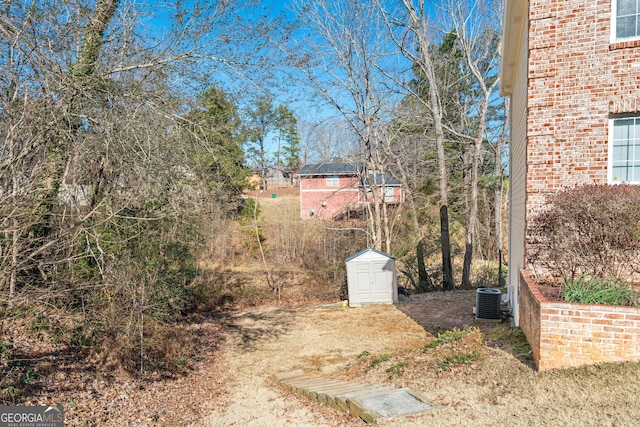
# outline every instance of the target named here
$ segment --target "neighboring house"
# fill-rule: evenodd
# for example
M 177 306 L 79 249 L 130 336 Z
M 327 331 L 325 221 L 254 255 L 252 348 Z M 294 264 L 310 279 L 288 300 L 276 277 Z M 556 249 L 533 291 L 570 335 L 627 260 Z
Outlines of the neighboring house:
M 585 0 L 559 1 L 553 0 L 506 0 L 502 53 L 501 92 L 511 98 L 510 191 L 509 234 L 509 298 L 512 305 L 515 324 L 519 325 L 518 298 L 519 270 L 529 267 L 527 257 L 532 243 L 527 240 L 526 231 L 528 222 L 540 209 L 549 194 L 565 187 L 586 183 L 640 183 L 640 9 L 637 1 L 605 0 L 601 1 Z
M 370 201 L 373 197 L 371 190 L 375 175 L 371 173 L 369 181 L 364 179 L 361 165 L 342 163 L 323 163 L 321 164 L 308 164 L 303 167 L 298 174 L 300 182 L 300 214 L 302 219 L 338 219 L 363 210 L 367 195 Z M 376 187 L 384 194 L 385 202 L 391 204 L 396 204 L 404 202 L 404 193 L 400 183 L 389 175 L 377 173 L 375 177 Z
M 296 186 L 298 182 L 297 174 L 292 170 L 273 167 L 267 167 L 264 172 L 264 176 L 266 179 L 267 188 L 263 188 L 263 184 L 262 175 L 259 169 L 253 170 L 253 174 L 246 179 L 253 190 L 270 190 L 278 188 Z
M 268 167 L 266 171 L 266 177 L 267 181 L 268 189 L 281 187 L 289 185 L 289 179 L 285 175 L 284 171 L 282 169 L 273 167 Z

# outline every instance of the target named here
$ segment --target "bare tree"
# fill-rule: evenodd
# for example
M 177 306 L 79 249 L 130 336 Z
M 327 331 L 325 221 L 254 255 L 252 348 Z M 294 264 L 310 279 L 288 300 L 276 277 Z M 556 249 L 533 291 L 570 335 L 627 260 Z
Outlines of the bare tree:
M 354 135 L 349 124 L 340 118 L 331 117 L 329 118 L 313 122 L 302 120 L 298 122 L 298 132 L 301 137 L 301 160 L 303 164 L 312 163 L 327 163 L 335 161 L 346 161 L 359 158 L 359 145 L 357 141 L 357 135 Z
M 468 155 L 464 156 L 465 168 L 469 172 L 467 181 L 465 219 L 466 226 L 465 239 L 465 251 L 461 284 L 463 288 L 470 288 L 471 263 L 473 258 L 474 240 L 478 231 L 478 212 L 479 170 L 485 142 L 487 138 L 487 123 L 492 105 L 501 101 L 496 92 L 499 86 L 499 65 L 500 61 L 499 42 L 499 23 L 491 22 L 497 14 L 491 3 L 475 1 L 467 2 L 449 2 L 448 12 L 451 19 L 456 40 L 464 61 L 463 76 L 468 88 L 467 93 L 463 100 L 464 105 L 462 119 L 463 126 L 451 127 L 450 131 L 457 135 L 463 142 L 471 145 Z
M 503 238 L 503 218 L 502 213 L 503 209 L 504 179 L 504 171 L 503 158 L 504 148 L 507 142 L 507 138 L 510 120 L 510 98 L 506 97 L 504 100 L 504 113 L 502 125 L 498 134 L 494 148 L 494 176 L 495 180 L 494 185 L 494 234 L 496 251 L 499 264 L 498 280 L 499 284 L 502 279 Z
M 427 94 L 422 94 L 410 85 L 403 85 L 405 89 L 428 111 L 436 147 L 437 157 L 437 165 L 440 199 L 440 235 L 442 254 L 443 289 L 450 289 L 454 287 L 449 226 L 448 195 L 449 191 L 445 149 L 445 130 L 443 120 L 443 109 L 440 91 L 440 84 L 431 55 L 431 50 L 434 39 L 431 33 L 428 5 L 422 0 L 402 0 L 400 7 L 396 10 L 386 8 L 381 2 L 375 1 L 383 14 L 389 34 L 403 56 L 407 58 L 427 84 Z
M 202 241 L 200 222 L 224 210 L 208 191 L 211 187 L 195 173 L 199 165 L 193 164 L 193 144 L 203 143 L 201 138 L 184 138 L 185 112 L 199 88 L 211 86 L 211 79 L 243 82 L 250 86 L 263 78 L 266 62 L 278 54 L 267 55 L 265 49 L 281 27 L 251 12 L 252 2 L 216 1 L 177 2 L 151 6 L 134 1 L 100 0 L 90 5 L 57 0 L 46 2 L 4 2 L 0 8 L 0 164 L 0 291 L 7 294 L 8 306 L 18 301 L 44 301 L 48 304 L 83 310 L 86 321 L 131 337 L 143 337 L 142 329 L 152 318 L 159 321 L 180 312 L 186 306 L 185 285 L 193 271 L 192 247 Z
M 385 176 L 387 164 L 383 152 L 378 150 L 391 100 L 393 96 L 380 69 L 390 53 L 385 39 L 381 37 L 382 22 L 375 8 L 368 4 L 356 1 L 323 0 L 319 1 L 299 0 L 294 3 L 299 18 L 313 34 L 312 38 L 295 47 L 295 63 L 314 89 L 314 93 L 319 96 L 341 115 L 356 135 L 361 146 L 361 159 L 364 165 L 363 183 L 370 190 L 364 202 L 369 222 L 369 231 L 373 248 L 391 250 L 390 221 L 382 189 L 385 184 L 378 179 Z

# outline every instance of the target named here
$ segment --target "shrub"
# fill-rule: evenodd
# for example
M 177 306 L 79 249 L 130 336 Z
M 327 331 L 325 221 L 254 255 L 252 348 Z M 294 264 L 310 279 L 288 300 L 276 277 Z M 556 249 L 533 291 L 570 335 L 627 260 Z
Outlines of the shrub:
M 253 198 L 244 199 L 243 203 L 238 215 L 238 220 L 242 222 L 249 223 L 255 218 L 259 217 L 261 212 L 261 208 L 258 202 Z
M 564 288 L 564 300 L 568 302 L 574 302 L 588 304 L 599 304 L 612 305 L 635 306 L 638 302 L 638 298 L 636 293 L 629 285 L 608 280 L 586 280 L 581 278 L 576 280 L 566 279 L 563 284 Z
M 599 185 L 593 184 L 563 190 L 549 197 L 545 210 L 532 219 L 528 231 L 528 238 L 531 245 L 530 260 L 539 278 L 543 280 L 552 279 L 586 277 L 594 278 L 610 277 L 618 280 L 631 278 L 632 274 L 640 272 L 640 186 L 620 185 Z
M 258 223 L 260 217 L 261 209 L 259 204 L 254 198 L 247 198 L 244 202 L 237 219 L 241 227 L 241 232 L 243 236 L 243 246 L 248 249 L 252 256 L 256 256 L 259 250 L 260 250 L 258 241 L 259 239 L 260 244 L 264 242 L 265 238 L 262 230 Z
M 508 277 L 508 265 L 500 265 L 495 261 L 476 261 L 472 268 L 472 281 L 476 287 L 482 287 L 489 288 L 502 287 L 506 286 L 506 277 Z

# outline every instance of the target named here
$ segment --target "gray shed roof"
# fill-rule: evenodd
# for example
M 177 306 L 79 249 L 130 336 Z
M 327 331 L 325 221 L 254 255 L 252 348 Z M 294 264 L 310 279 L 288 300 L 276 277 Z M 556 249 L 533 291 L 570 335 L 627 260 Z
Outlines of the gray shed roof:
M 395 259 L 396 258 L 384 252 L 376 250 L 372 248 L 365 248 L 357 253 L 350 256 L 346 258 L 345 262 L 348 262 L 368 252 L 373 252 L 391 259 Z

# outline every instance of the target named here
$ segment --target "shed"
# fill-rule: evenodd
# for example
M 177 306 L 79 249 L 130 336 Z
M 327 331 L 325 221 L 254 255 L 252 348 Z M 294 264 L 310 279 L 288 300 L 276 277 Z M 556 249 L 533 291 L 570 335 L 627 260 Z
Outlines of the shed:
M 350 306 L 359 306 L 365 304 L 390 304 L 398 302 L 398 297 L 396 277 L 396 263 L 395 258 L 388 254 L 369 248 L 367 248 L 346 259 L 347 278 L 348 290 L 348 298 Z

